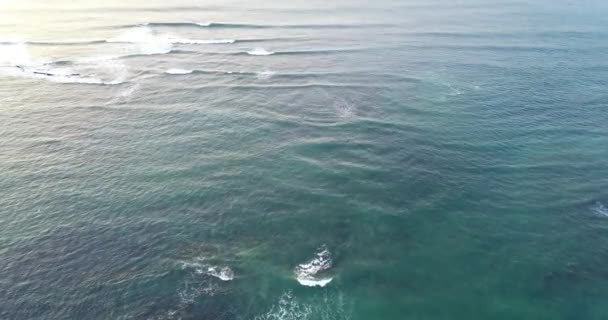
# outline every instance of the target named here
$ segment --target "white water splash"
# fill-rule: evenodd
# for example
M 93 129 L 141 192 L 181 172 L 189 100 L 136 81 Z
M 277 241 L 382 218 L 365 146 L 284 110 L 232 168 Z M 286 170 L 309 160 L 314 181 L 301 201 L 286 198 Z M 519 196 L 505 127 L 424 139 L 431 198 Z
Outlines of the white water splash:
M 183 69 L 175 68 L 171 68 L 166 71 L 167 74 L 179 75 L 190 74 L 194 72 L 194 70 Z
M 207 263 L 202 258 L 198 258 L 193 262 L 182 262 L 182 268 L 186 269 L 188 268 L 192 268 L 196 274 L 205 275 L 213 277 L 223 281 L 232 281 L 235 277 L 235 273 L 230 267 L 226 266 L 214 266 Z
M 276 72 L 272 71 L 267 70 L 267 71 L 258 72 L 256 75 L 257 79 L 268 79 L 272 77 L 275 73 Z
M 308 305 L 301 304 L 296 300 L 291 292 L 285 292 L 279 299 L 278 303 L 272 306 L 270 310 L 266 313 L 255 317 L 254 320 L 304 320 L 309 319 L 312 313 L 312 307 Z
M 257 56 L 266 56 L 274 54 L 274 52 L 265 50 L 264 48 L 255 48 L 255 49 L 248 51 L 247 50 L 247 54 Z
M 106 42 L 111 43 L 122 43 L 136 45 L 138 49 L 138 54 L 145 54 L 149 55 L 154 54 L 166 54 L 171 52 L 174 44 L 190 44 L 194 45 L 209 44 L 231 44 L 237 41 L 233 39 L 211 39 L 207 40 L 197 39 L 190 39 L 178 37 L 172 35 L 156 33 L 152 28 L 144 25 L 144 26 L 135 27 L 113 38 L 107 39 Z
M 333 262 L 331 258 L 331 254 L 325 246 L 322 246 L 312 259 L 305 263 L 299 264 L 294 271 L 296 279 L 301 285 L 314 287 L 315 286 L 324 287 L 334 279 L 330 277 L 321 277 L 320 274 L 328 270 L 332 267 Z
M 232 269 L 228 267 L 217 267 L 212 266 L 208 267 L 201 267 L 196 269 L 197 274 L 205 274 L 214 277 L 223 281 L 230 281 L 234 279 L 234 273 Z
M 597 216 L 606 217 L 608 217 L 608 207 L 607 207 L 602 203 L 598 201 L 593 205 L 592 210 Z
M 343 100 L 336 102 L 334 108 L 335 106 L 336 115 L 341 118 L 348 119 L 353 118 L 355 115 L 355 109 L 353 106 L 353 104 Z
M 8 76 L 29 78 L 60 83 L 72 83 L 91 84 L 114 85 L 119 84 L 124 82 L 127 76 L 127 70 L 124 64 L 114 61 L 104 60 L 76 61 L 72 64 L 68 66 L 62 65 L 52 61 L 45 61 L 42 59 L 35 59 L 29 54 L 28 45 L 24 42 L 12 42 L 0 41 L 0 73 Z

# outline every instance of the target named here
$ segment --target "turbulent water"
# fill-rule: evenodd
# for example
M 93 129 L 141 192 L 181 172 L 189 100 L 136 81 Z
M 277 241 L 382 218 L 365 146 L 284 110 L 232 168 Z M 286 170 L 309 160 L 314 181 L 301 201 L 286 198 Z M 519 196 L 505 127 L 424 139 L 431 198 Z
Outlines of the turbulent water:
M 221 320 L 462 319 L 608 319 L 608 5 L 605 1 L 523 0 L 233 1 L 192 0 L 82 1 L 0 1 L 0 319 L 214 319 Z

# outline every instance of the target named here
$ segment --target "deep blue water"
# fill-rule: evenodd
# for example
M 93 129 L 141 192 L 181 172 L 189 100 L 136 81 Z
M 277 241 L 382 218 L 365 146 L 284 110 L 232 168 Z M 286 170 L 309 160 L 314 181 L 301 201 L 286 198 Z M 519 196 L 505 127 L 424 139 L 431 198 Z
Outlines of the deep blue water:
M 602 1 L 432 0 L 326 1 L 76 1 L 0 1 L 0 319 L 324 319 L 450 319 L 607 320 L 608 316 L 608 3 Z

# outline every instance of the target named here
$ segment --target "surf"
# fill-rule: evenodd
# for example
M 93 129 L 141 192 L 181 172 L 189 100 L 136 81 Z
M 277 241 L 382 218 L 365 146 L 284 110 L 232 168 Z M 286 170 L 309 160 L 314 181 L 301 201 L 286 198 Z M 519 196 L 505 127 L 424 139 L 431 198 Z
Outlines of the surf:
M 326 246 L 321 246 L 316 252 L 314 257 L 306 262 L 302 263 L 295 267 L 294 272 L 296 279 L 301 285 L 311 287 L 323 287 L 330 283 L 333 279 L 332 277 L 322 275 L 332 268 L 333 262 L 330 251 L 328 250 Z

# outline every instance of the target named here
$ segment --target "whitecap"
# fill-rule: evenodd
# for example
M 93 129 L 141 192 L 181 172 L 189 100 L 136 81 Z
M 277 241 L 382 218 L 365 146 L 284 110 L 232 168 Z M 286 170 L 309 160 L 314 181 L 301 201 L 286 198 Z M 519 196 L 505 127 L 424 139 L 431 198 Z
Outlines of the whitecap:
M 106 82 L 98 78 L 88 77 L 81 77 L 68 75 L 52 74 L 47 74 L 43 75 L 34 73 L 32 76 L 33 78 L 47 80 L 54 82 L 61 83 L 70 83 L 93 84 L 106 84 L 110 85 L 115 84 L 119 84 L 112 82 Z
M 193 70 L 182 69 L 176 68 L 173 68 L 166 70 L 166 73 L 169 74 L 180 75 L 193 73 L 195 71 Z
M 211 39 L 207 40 L 197 39 L 190 39 L 177 37 L 165 34 L 157 34 L 152 28 L 145 26 L 134 27 L 118 36 L 113 38 L 107 39 L 106 42 L 111 43 L 122 43 L 138 45 L 140 54 L 166 54 L 171 52 L 174 44 L 190 44 L 194 45 L 203 44 L 231 44 L 237 41 L 233 39 Z
M 155 35 L 152 29 L 146 26 L 141 26 L 132 28 L 115 37 L 106 40 L 106 42 L 113 43 L 147 43 L 160 41 L 164 40 L 156 35 Z
M 246 53 L 250 55 L 261 56 L 265 56 L 274 54 L 275 52 L 265 50 L 264 48 L 256 48 L 254 49 L 249 51 Z
M 333 279 L 334 278 L 328 278 L 316 280 L 312 279 L 305 279 L 297 278 L 297 280 L 301 285 L 310 287 L 314 287 L 318 286 L 319 287 L 323 287 L 330 283 Z
M 156 54 L 166 54 L 172 52 L 172 43 L 165 37 L 156 35 L 151 28 L 145 26 L 133 28 L 116 37 L 106 40 L 106 42 L 113 43 L 121 43 L 136 44 L 138 49 L 136 53 L 149 55 Z
M 215 266 L 205 263 L 203 258 L 198 258 L 197 261 L 191 262 L 182 262 L 182 268 L 186 269 L 189 268 L 194 269 L 195 274 L 200 274 L 210 276 L 218 279 L 224 281 L 230 281 L 234 279 L 235 275 L 234 271 L 230 267 L 226 266 Z
M 340 101 L 335 104 L 335 108 L 337 116 L 341 118 L 351 118 L 355 116 L 355 110 L 352 104 L 346 101 Z
M 28 50 L 26 42 L 15 38 L 11 38 L 6 40 L 2 40 L 0 44 L 0 66 L 9 67 L 13 67 L 17 65 L 23 65 L 25 66 L 33 64 L 32 58 Z
M 260 79 L 267 79 L 273 76 L 276 73 L 273 71 L 262 71 L 257 73 L 257 78 Z
M 236 40 L 232 39 L 218 39 L 204 40 L 192 39 L 176 38 L 172 38 L 170 37 L 166 39 L 171 43 L 174 44 L 231 44 L 236 42 Z
M 296 279 L 301 285 L 308 286 L 318 286 L 323 287 L 332 281 L 334 278 L 319 276 L 323 273 L 331 268 L 333 264 L 330 251 L 325 246 L 321 246 L 318 251 L 312 259 L 305 263 L 299 264 L 294 271 Z
M 232 269 L 226 266 L 224 267 L 217 267 L 211 266 L 209 267 L 204 267 L 198 268 L 197 267 L 196 272 L 200 274 L 205 274 L 214 277 L 223 281 L 230 281 L 234 279 L 234 273 Z
M 126 77 L 126 68 L 121 64 L 107 62 L 94 64 L 76 65 L 70 67 L 58 66 L 52 63 L 38 62 L 30 58 L 29 54 L 25 45 L 19 51 L 22 53 L 18 56 L 5 54 L 0 58 L 2 62 L 0 65 L 3 74 L 14 77 L 22 77 L 34 79 L 43 80 L 59 83 L 72 83 L 89 84 L 112 85 L 120 84 L 124 82 Z M 90 75 L 99 73 L 113 76 L 113 79 L 106 79 Z
M 607 207 L 602 203 L 598 201 L 593 205 L 592 210 L 596 215 L 604 217 L 608 217 L 608 207 Z
M 290 291 L 289 291 L 282 294 L 277 304 L 273 305 L 270 310 L 263 314 L 255 317 L 254 320 L 302 320 L 309 319 L 313 312 L 312 306 L 298 302 Z

